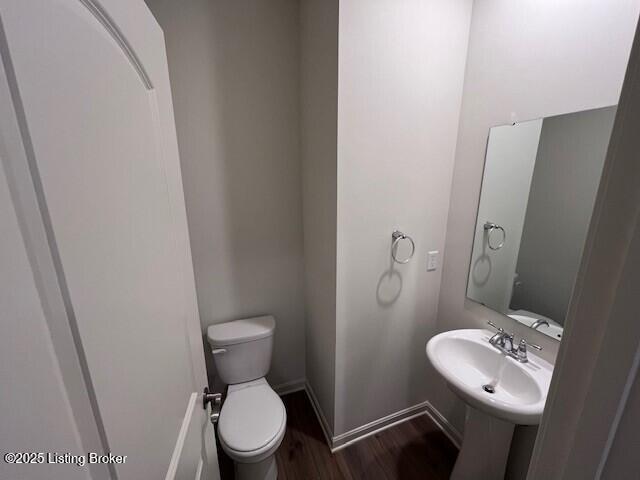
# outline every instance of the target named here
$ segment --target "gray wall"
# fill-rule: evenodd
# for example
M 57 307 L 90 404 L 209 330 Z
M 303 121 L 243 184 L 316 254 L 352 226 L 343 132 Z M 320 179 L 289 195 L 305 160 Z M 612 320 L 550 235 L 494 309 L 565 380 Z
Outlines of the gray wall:
M 300 116 L 303 194 L 305 276 L 306 326 L 306 370 L 307 380 L 316 398 L 326 422 L 325 428 L 333 431 L 335 394 L 336 291 L 336 261 L 337 143 L 338 47 L 338 0 L 302 0 L 300 13 L 301 43 L 301 112 Z
M 615 115 L 616 106 L 553 117 L 544 119 L 527 207 L 522 237 L 516 270 L 522 283 L 514 292 L 512 309 L 521 308 L 544 315 L 563 324 L 578 269 L 598 187 Z
M 602 480 L 617 480 L 625 478 L 631 472 L 636 472 L 640 471 L 640 455 L 634 454 L 630 454 L 630 452 L 638 452 L 640 448 L 640 434 L 637 427 L 640 423 L 640 376 L 635 372 L 635 378 L 629 387 L 629 395 L 624 408 L 620 413 L 621 415 L 617 430 L 612 439 L 612 444 L 610 448 L 609 455 L 603 468 L 602 475 Z M 637 303 L 634 298 L 635 305 Z
M 407 2 L 344 0 L 339 11 L 339 55 L 336 195 L 332 193 L 333 140 L 325 132 L 334 129 L 335 4 L 302 3 L 302 33 L 298 28 L 298 4 L 292 1 L 248 2 L 149 0 L 166 35 L 201 314 L 204 324 L 269 311 L 278 316 L 279 325 L 273 371 L 276 383 L 304 376 L 304 353 L 302 285 L 306 279 L 308 310 L 309 377 L 337 434 L 426 399 L 431 401 L 457 429 L 463 426 L 463 407 L 426 363 L 423 342 L 438 330 L 483 326 L 489 318 L 545 346 L 544 355 L 553 359 L 558 343 L 520 327 L 465 298 L 466 280 L 488 131 L 491 126 L 617 103 L 640 1 L 566 2 L 561 5 L 491 0 L 474 3 L 465 69 L 470 1 Z M 417 256 L 407 266 L 391 268 L 388 254 L 392 227 L 402 227 L 417 240 Z M 328 243 L 314 243 L 315 234 L 306 237 L 307 264 L 325 267 L 302 275 L 302 202 L 306 211 L 325 214 L 317 227 Z M 427 250 L 446 251 L 442 274 L 425 272 Z M 301 132 L 303 157 L 306 171 L 302 174 L 298 160 L 298 120 L 315 131 Z M 331 215 L 336 208 L 336 263 L 323 261 L 332 255 Z M 306 51 L 315 52 L 318 63 L 299 63 L 298 39 Z M 336 268 L 336 324 L 332 325 L 332 268 Z M 464 76 L 464 94 L 459 118 L 460 83 L 450 80 Z M 320 28 L 315 20 L 320 11 L 331 25 Z M 303 106 L 299 106 L 298 74 L 302 76 Z M 392 299 L 400 277 L 403 283 L 398 299 Z M 335 341 L 335 363 L 321 356 L 330 357 Z M 335 413 L 331 415 L 331 395 L 335 396 Z M 325 93 L 309 93 L 324 85 Z M 317 294 L 314 285 L 325 285 Z
M 559 343 L 465 298 L 466 281 L 473 238 L 469 231 L 474 225 L 479 196 L 487 134 L 491 126 L 614 104 L 618 101 L 640 6 L 638 0 L 552 2 L 499 0 L 485 0 L 474 4 L 450 207 L 447 228 L 446 251 L 438 311 L 438 330 L 486 326 L 486 321 L 491 320 L 543 346 L 545 356 L 553 360 Z M 435 373 L 426 380 L 431 383 L 429 398 L 451 423 L 462 429 L 465 411 L 460 401 L 450 392 Z
M 550 401 L 543 417 L 529 479 L 564 478 L 568 479 L 597 478 L 615 479 L 632 478 L 639 470 L 640 464 L 637 453 L 640 446 L 638 371 L 640 356 L 640 306 L 637 299 L 640 280 L 640 165 L 638 161 L 640 110 L 640 37 L 637 33 L 627 72 L 596 203 L 574 294 L 570 305 L 567 324 L 550 389 Z
M 631 370 L 628 375 L 635 378 L 628 380 L 628 397 L 621 400 L 626 402 L 623 408 L 621 404 L 618 411 L 620 416 L 616 431 L 611 433 L 613 438 L 605 465 L 603 467 L 602 480 L 616 480 L 624 478 L 631 472 L 640 472 L 640 455 L 629 453 L 640 451 L 640 433 L 637 427 L 640 423 L 640 377 L 637 363 L 635 363 L 635 371 Z M 628 319 L 636 321 L 639 311 L 636 291 L 627 300 L 627 308 L 630 313 Z M 640 263 L 640 242 L 636 242 L 635 250 L 636 262 Z M 636 272 L 635 277 L 636 287 L 640 281 Z M 640 355 L 640 347 L 637 354 Z M 628 276 L 626 280 L 630 280 Z
M 299 146 L 299 50 L 298 2 L 294 0 L 249 0 L 238 2 L 219 0 L 149 0 L 148 4 L 165 33 L 200 313 L 203 330 L 210 324 L 265 313 L 274 314 L 277 320 L 276 341 L 270 380 L 275 385 L 304 378 L 303 246 Z
M 607 480 L 623 479 L 631 472 L 640 472 L 640 435 L 638 428 L 640 424 L 640 344 L 631 339 L 638 339 L 640 308 L 638 304 L 638 288 L 640 284 L 640 224 L 640 217 L 636 215 L 635 231 L 632 238 L 625 261 L 625 269 L 616 293 L 616 302 L 612 314 L 619 320 L 621 325 L 626 325 L 626 343 L 636 347 L 624 350 L 627 354 L 626 363 L 611 362 L 610 370 L 602 372 L 608 377 L 618 377 L 619 381 L 625 380 L 622 398 L 616 404 L 616 417 L 610 416 L 617 422 L 609 432 L 610 450 L 602 453 L 603 457 L 608 454 L 607 458 L 602 470 L 602 479 Z M 608 345 L 614 347 L 614 351 L 608 350 L 610 357 L 621 356 L 618 349 L 621 343 L 617 340 L 621 332 L 613 325 L 607 333 L 614 338 Z M 602 389 L 600 382 L 595 380 L 590 403 L 591 411 L 599 410 L 600 402 L 598 391 Z M 640 211 L 640 181 L 640 168 L 635 166 L 636 192 L 635 199 L 636 211 Z M 620 154 L 627 154 L 637 162 L 637 150 L 639 142 L 635 139 L 632 144 L 632 148 Z M 626 199 L 629 204 L 633 205 L 633 199 L 630 194 Z M 627 376 L 619 375 L 620 372 L 625 372 Z M 573 465 L 579 464 L 579 461 L 573 461 Z M 580 450 L 575 457 L 580 458 Z M 634 117 L 639 117 L 637 112 Z M 629 176 L 634 172 L 629 171 Z
M 427 381 L 428 363 L 425 354 L 425 341 L 435 333 L 441 270 L 427 272 L 427 254 L 431 249 L 443 252 L 472 4 L 471 0 L 417 0 L 402 2 L 394 0 L 342 0 L 340 4 L 339 21 L 337 263 L 336 390 L 335 433 L 339 435 L 377 419 L 423 402 L 435 386 Z M 392 264 L 390 256 L 391 232 L 397 226 L 412 236 L 416 243 L 415 257 L 406 265 Z

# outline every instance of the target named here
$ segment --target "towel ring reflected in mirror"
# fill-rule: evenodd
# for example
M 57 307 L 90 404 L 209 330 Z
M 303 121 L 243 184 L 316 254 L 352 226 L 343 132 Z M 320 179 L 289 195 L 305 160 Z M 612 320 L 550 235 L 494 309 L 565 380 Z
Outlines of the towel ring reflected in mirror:
M 484 225 L 484 229 L 487 234 L 487 243 L 490 249 L 495 251 L 501 249 L 504 245 L 506 241 L 506 233 L 503 227 L 493 222 L 487 221 Z M 501 240 L 499 243 L 493 242 L 492 244 L 492 234 L 497 231 L 501 231 Z
M 413 256 L 415 252 L 415 243 L 411 237 L 397 230 L 392 231 L 392 240 L 391 253 L 393 260 L 397 263 L 401 264 L 405 264 L 409 262 Z M 400 240 L 409 240 L 411 247 L 411 251 L 407 258 L 403 260 L 397 259 L 397 250 Z

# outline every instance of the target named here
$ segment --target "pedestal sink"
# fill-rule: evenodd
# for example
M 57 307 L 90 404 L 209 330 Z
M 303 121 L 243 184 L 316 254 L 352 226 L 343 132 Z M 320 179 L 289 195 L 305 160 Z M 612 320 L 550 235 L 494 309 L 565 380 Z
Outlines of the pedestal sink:
M 515 424 L 534 425 L 539 423 L 545 404 L 553 369 L 552 365 L 536 355 L 528 352 L 528 362 L 522 363 L 500 351 L 489 343 L 492 333 L 482 329 L 469 329 L 444 332 L 432 338 L 426 345 L 427 357 L 452 390 L 466 403 L 467 407 L 464 435 L 461 449 L 451 477 L 452 480 L 503 480 L 504 474 Z

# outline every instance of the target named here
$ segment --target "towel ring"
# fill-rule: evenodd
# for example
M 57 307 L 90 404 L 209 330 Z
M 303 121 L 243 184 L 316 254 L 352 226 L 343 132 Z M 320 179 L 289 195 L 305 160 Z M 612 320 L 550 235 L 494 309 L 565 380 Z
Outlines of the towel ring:
M 415 252 L 415 243 L 411 237 L 395 229 L 392 233 L 392 240 L 391 253 L 393 260 L 397 263 L 401 264 L 405 264 L 409 262 L 413 256 Z M 407 258 L 403 260 L 399 260 L 396 256 L 397 251 L 397 247 L 400 241 L 405 239 L 409 241 L 411 245 L 411 252 Z
M 506 233 L 503 227 L 499 225 L 492 222 L 487 221 L 484 225 L 484 229 L 487 233 L 487 243 L 490 249 L 495 251 L 501 249 L 504 245 L 506 241 Z M 502 240 L 497 244 L 492 244 L 491 239 L 491 234 L 498 229 L 502 234 Z

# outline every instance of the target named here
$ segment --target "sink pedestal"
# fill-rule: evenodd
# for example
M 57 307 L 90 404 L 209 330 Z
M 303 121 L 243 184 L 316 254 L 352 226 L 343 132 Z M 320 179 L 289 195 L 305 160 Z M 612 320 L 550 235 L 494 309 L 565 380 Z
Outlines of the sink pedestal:
M 503 480 L 515 425 L 497 418 L 467 405 L 465 425 L 462 446 L 451 476 L 451 480 Z
M 490 342 L 492 332 L 476 329 L 465 329 L 444 332 L 430 339 L 426 348 L 428 358 L 438 373 L 442 375 L 448 386 L 467 406 L 464 436 L 460 453 L 451 477 L 454 480 L 503 480 L 515 425 L 538 425 L 543 412 L 554 366 L 534 353 L 528 352 L 528 362 L 521 362 L 493 346 Z

